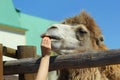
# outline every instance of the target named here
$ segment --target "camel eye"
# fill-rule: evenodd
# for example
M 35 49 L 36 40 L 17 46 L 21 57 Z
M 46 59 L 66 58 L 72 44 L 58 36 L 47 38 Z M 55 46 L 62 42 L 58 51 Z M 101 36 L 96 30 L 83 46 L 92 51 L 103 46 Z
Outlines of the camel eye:
M 78 40 L 83 41 L 86 37 L 87 35 L 87 31 L 81 28 L 80 28 L 76 30 L 76 36 Z
M 80 29 L 78 30 L 80 34 L 86 34 L 88 32 L 83 29 Z

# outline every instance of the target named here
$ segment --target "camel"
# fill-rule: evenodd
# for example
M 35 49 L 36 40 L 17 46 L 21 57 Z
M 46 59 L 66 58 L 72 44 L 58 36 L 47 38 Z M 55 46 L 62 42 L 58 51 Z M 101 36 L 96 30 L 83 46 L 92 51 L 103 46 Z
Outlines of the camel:
M 51 43 L 52 49 L 55 53 L 56 53 L 60 55 L 74 54 L 79 53 L 81 54 L 85 52 L 95 52 L 108 50 L 107 46 L 104 43 L 104 39 L 101 31 L 99 27 L 94 20 L 87 12 L 83 11 L 80 14 L 70 18 L 65 19 L 64 21 L 58 24 L 54 24 L 47 29 L 47 31 L 41 36 L 46 36 L 50 37 L 52 44 Z M 120 65 L 111 65 L 109 66 L 97 67 L 93 68 L 75 69 L 66 69 L 60 70 L 60 74 L 59 75 L 58 80 L 120 80 Z

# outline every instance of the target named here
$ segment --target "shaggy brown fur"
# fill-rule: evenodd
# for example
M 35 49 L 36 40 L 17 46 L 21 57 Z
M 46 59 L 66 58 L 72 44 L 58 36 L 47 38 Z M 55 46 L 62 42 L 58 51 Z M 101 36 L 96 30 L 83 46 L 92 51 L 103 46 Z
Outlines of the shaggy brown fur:
M 100 29 L 97 25 L 94 20 L 90 15 L 83 11 L 79 14 L 81 15 L 75 16 L 76 17 L 66 19 L 63 23 L 66 24 L 81 24 L 85 25 L 90 32 L 91 38 L 94 48 L 95 49 L 100 50 L 98 49 L 103 50 L 107 50 L 107 48 L 104 44 L 100 45 L 96 45 L 96 40 L 97 42 L 98 37 L 102 36 L 102 33 Z
M 59 80 L 120 80 L 120 66 L 118 65 L 112 65 L 110 66 L 93 68 L 77 69 L 62 70 L 60 71 L 60 75 L 58 79 Z M 66 19 L 63 23 L 64 24 L 72 25 L 81 24 L 85 25 L 86 27 L 90 32 L 90 34 L 92 45 L 95 51 L 97 51 L 108 50 L 106 46 L 104 45 L 103 40 L 102 34 L 101 31 L 95 22 L 92 17 L 89 16 L 86 12 L 82 11 L 80 15 L 74 16 L 76 17 Z

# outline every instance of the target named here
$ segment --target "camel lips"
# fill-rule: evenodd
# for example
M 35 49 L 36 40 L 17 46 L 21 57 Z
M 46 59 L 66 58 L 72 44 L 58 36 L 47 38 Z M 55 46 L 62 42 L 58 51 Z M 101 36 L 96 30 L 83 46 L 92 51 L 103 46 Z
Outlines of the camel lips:
M 48 37 L 51 39 L 54 39 L 58 40 L 62 39 L 57 36 L 52 35 Z

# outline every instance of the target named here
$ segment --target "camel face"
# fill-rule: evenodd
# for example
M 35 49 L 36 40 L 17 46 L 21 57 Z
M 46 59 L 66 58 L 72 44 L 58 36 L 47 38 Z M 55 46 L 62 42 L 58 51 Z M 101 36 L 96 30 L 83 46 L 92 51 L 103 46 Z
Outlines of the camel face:
M 52 27 L 48 28 L 48 30 L 41 36 L 46 36 L 50 37 L 50 38 L 52 42 L 52 50 L 59 54 L 77 53 L 83 52 L 96 51 L 102 50 L 106 50 L 106 47 L 103 42 L 104 40 L 102 36 L 101 30 L 99 28 L 92 17 L 88 14 L 84 11 L 79 14 L 81 15 L 77 15 L 73 17 L 65 19 L 65 21 L 59 24 L 54 24 L 50 26 Z
M 55 24 L 53 25 L 49 28 L 48 29 L 42 36 L 46 36 L 50 37 L 50 38 L 52 42 L 52 50 L 59 54 L 63 54 L 74 53 L 80 52 L 80 50 L 82 51 L 86 51 L 86 50 L 88 51 L 91 47 L 92 49 L 90 38 L 90 33 L 87 29 L 85 25 L 82 24 L 76 25 L 60 24 Z

